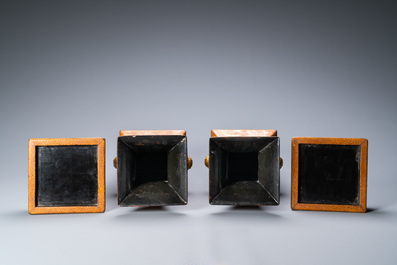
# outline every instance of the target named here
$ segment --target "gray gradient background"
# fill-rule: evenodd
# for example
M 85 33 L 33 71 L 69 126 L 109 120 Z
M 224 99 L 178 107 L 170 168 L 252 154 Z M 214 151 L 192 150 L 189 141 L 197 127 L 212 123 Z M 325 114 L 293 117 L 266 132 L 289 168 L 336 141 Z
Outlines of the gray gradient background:
M 397 264 L 397 222 L 396 133 L 397 65 L 397 5 L 392 1 L 314 1 L 310 2 L 252 1 L 138 1 L 80 2 L 2 1 L 0 5 L 0 222 L 0 264 L 7 264 L 320 264 Z M 104 214 L 48 215 L 30 216 L 27 212 L 27 142 L 29 138 L 57 138 L 62 137 L 106 137 L 107 209 Z M 369 139 L 368 196 L 369 212 L 363 214 L 290 211 L 290 141 L 292 136 L 333 137 L 361 137 Z M 116 153 L 116 139 L 120 129 L 187 129 L 189 154 L 194 160 L 194 166 L 189 172 L 189 205 L 150 210 L 116 207 L 116 173 L 111 162 Z M 281 152 L 285 165 L 281 172 L 281 206 L 256 209 L 236 209 L 208 204 L 208 171 L 202 162 L 207 153 L 210 130 L 215 128 L 228 129 L 277 129 L 281 140 Z

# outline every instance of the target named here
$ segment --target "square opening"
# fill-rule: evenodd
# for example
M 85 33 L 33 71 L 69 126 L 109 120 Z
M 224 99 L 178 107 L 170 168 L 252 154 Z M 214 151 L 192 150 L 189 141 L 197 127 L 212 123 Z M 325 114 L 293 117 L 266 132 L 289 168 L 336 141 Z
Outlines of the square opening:
M 237 152 L 230 152 L 228 155 L 226 177 L 228 183 L 232 183 L 240 181 L 258 181 L 258 152 L 247 152 L 243 153 Z
M 136 163 L 136 168 L 135 172 L 132 172 L 132 180 L 136 186 L 138 185 L 149 182 L 163 181 L 167 181 L 168 177 L 167 172 L 167 152 L 143 152 L 136 154 L 136 161 L 131 161 L 131 163 Z
M 328 204 L 353 205 L 359 205 L 360 175 L 360 146 L 356 145 L 338 145 L 316 144 L 299 144 L 299 169 L 298 192 L 298 203 L 305 203 Z
M 98 195 L 97 146 L 36 146 L 36 206 L 40 207 L 51 206 L 94 206 L 98 205 Z

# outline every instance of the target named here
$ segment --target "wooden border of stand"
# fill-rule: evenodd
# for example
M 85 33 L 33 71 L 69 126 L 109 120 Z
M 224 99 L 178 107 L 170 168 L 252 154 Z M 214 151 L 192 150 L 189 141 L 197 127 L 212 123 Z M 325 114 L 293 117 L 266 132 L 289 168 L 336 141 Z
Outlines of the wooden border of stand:
M 105 212 L 105 139 L 101 138 L 60 138 L 56 139 L 42 138 L 40 139 L 30 139 L 28 146 L 28 169 L 29 173 L 28 180 L 28 210 L 30 214 L 47 214 L 70 213 L 86 213 Z M 40 207 L 36 205 L 36 146 L 75 146 L 77 145 L 97 145 L 98 159 L 97 163 L 98 171 L 98 206 L 68 206 Z
M 256 137 L 254 136 L 261 137 L 268 137 L 277 136 L 277 130 L 254 130 L 246 129 L 242 130 L 236 129 L 214 129 L 212 130 L 211 131 L 211 137 Z
M 301 137 L 294 137 L 291 142 L 292 146 L 291 148 L 292 152 L 291 161 L 292 159 L 291 180 L 291 208 L 294 210 L 304 210 L 327 211 L 357 212 L 365 212 L 367 203 L 367 174 L 368 152 L 368 140 L 361 138 L 323 138 Z M 361 147 L 360 158 L 360 169 L 359 192 L 359 201 L 358 205 L 323 204 L 318 204 L 300 203 L 298 202 L 299 162 L 299 144 L 332 145 L 356 145 Z
M 122 130 L 119 132 L 119 136 L 134 136 L 161 135 L 179 135 L 186 136 L 186 131 L 184 130 Z

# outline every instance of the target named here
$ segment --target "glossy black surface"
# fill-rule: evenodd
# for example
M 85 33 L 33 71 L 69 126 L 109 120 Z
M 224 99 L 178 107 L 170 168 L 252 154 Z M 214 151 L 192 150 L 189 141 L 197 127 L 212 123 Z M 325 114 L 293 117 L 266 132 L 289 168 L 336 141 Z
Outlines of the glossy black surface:
M 217 205 L 275 205 L 279 204 L 279 137 L 215 137 L 210 139 L 210 203 Z
M 231 183 L 239 181 L 258 181 L 258 152 L 228 152 L 226 160 L 227 162 L 227 183 Z
M 342 205 L 357 205 L 359 198 L 359 185 L 360 173 L 359 168 L 360 150 L 360 146 L 344 145 L 321 145 L 299 144 L 299 178 L 298 183 L 299 187 L 298 194 L 298 201 L 301 203 L 341 204 Z
M 98 184 L 97 161 L 97 146 L 38 146 L 36 149 L 36 206 L 95 206 L 98 202 Z
M 187 151 L 186 136 L 119 136 L 118 141 L 118 204 L 121 206 L 154 206 L 179 205 L 187 203 Z
M 138 185 L 149 182 L 162 181 L 167 181 L 167 152 L 142 152 L 136 155 L 136 172 L 133 182 Z

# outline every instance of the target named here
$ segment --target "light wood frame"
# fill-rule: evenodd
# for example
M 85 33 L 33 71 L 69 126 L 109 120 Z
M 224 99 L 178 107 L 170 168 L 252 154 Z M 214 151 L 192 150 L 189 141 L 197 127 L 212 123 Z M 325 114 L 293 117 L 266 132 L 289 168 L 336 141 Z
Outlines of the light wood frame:
M 327 211 L 357 212 L 365 212 L 367 205 L 367 174 L 368 152 L 368 140 L 361 138 L 323 138 L 301 137 L 294 137 L 292 140 L 292 149 L 291 192 L 291 208 L 294 210 L 304 210 Z M 298 193 L 299 185 L 299 144 L 328 145 L 356 145 L 361 147 L 359 169 L 360 167 L 359 190 L 359 201 L 357 205 L 324 204 L 299 203 Z
M 105 139 L 101 138 L 60 138 L 56 139 L 42 138 L 40 139 L 30 139 L 28 145 L 28 168 L 29 172 L 28 183 L 28 212 L 31 214 L 47 214 L 70 213 L 86 213 L 105 212 Z M 77 146 L 79 145 L 93 145 L 97 146 L 98 192 L 98 206 L 68 206 L 40 207 L 36 205 L 36 146 Z

